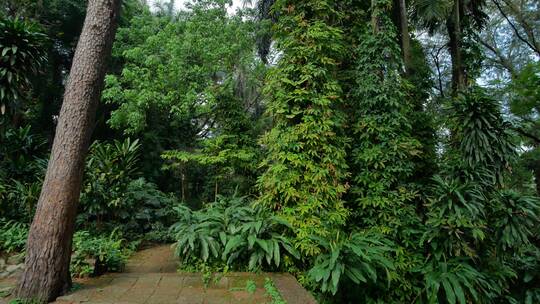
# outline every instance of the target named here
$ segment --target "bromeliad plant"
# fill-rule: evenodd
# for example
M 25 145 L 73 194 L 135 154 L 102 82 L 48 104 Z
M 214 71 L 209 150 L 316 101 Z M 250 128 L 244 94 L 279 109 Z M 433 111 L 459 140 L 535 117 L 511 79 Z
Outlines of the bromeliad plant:
M 249 261 L 246 268 L 252 271 L 262 269 L 279 269 L 285 256 L 298 259 L 299 254 L 287 238 L 280 233 L 288 228 L 288 224 L 282 220 L 270 214 L 259 206 L 253 206 L 244 198 L 235 197 L 228 199 L 219 197 L 217 202 L 211 203 L 198 211 L 192 211 L 183 205 L 176 207 L 180 220 L 170 229 L 177 239 L 176 248 L 176 253 L 185 265 L 196 259 L 211 263 L 221 260 L 229 266 L 234 267 L 244 266 L 243 261 Z

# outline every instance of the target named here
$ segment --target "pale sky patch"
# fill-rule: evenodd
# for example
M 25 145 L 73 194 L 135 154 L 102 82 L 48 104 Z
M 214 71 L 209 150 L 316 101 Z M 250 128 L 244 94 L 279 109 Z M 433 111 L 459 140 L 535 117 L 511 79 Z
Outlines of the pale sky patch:
M 229 13 L 234 13 L 238 8 L 242 8 L 243 4 L 244 6 L 244 1 L 242 0 L 233 0 L 233 4 L 228 10 Z M 175 3 L 175 9 L 177 10 L 181 10 L 185 9 L 185 3 L 188 3 L 192 1 L 186 0 L 175 0 L 174 5 Z M 166 0 L 149 0 L 148 2 L 151 8 L 152 8 L 155 3 L 166 3 L 170 1 Z

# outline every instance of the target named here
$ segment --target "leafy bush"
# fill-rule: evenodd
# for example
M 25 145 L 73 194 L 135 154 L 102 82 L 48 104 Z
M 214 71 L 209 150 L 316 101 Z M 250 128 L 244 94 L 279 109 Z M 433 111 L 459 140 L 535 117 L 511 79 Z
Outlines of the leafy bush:
M 471 302 L 476 303 L 487 303 L 491 292 L 491 287 L 485 275 L 480 272 L 470 265 L 467 259 L 460 260 L 458 259 L 453 259 L 447 262 L 432 262 L 427 264 L 423 271 L 425 275 L 425 285 L 427 297 L 427 303 L 442 303 L 440 302 L 466 304 Z
M 122 142 L 118 141 L 111 143 L 96 142 L 92 145 L 86 166 L 85 182 L 81 197 L 81 205 L 77 223 L 85 229 L 96 229 L 100 231 L 110 231 L 119 227 L 127 239 L 133 239 L 141 237 L 141 235 L 148 234 L 147 239 L 154 241 L 166 241 L 170 239 L 166 229 L 172 222 L 172 207 L 174 200 L 171 196 L 159 191 L 156 185 L 147 181 L 143 178 L 138 177 L 138 153 L 140 146 L 137 140 L 133 141 L 127 139 Z
M 329 241 L 321 239 L 316 239 L 325 250 L 325 253 L 318 256 L 315 261 L 315 265 L 309 271 L 309 276 L 315 281 L 319 283 L 322 292 L 330 292 L 335 295 L 338 290 L 340 282 L 344 277 L 357 284 L 372 282 L 376 282 L 378 277 L 377 273 L 383 271 L 387 273 L 396 269 L 388 256 L 392 249 L 393 244 L 382 235 L 374 233 L 367 233 L 355 232 L 345 238 L 340 238 L 339 232 L 334 240 Z
M 491 217 L 492 222 L 490 226 L 495 232 L 496 243 L 504 250 L 530 245 L 532 237 L 537 236 L 538 230 L 538 224 L 540 221 L 540 201 L 537 197 L 525 196 L 511 190 L 504 190 L 499 192 L 497 196 L 492 200 Z
M 140 147 L 137 140 L 133 141 L 127 138 L 124 142 L 116 141 L 113 143 L 96 142 L 92 144 L 86 164 L 86 169 L 85 184 L 82 192 L 81 201 L 82 213 L 90 220 L 95 220 L 99 225 L 110 220 L 118 220 L 129 215 L 131 206 L 126 206 L 125 201 L 122 199 L 128 184 L 133 179 L 137 169 L 138 150 Z
M 46 142 L 42 137 L 31 133 L 31 128 L 29 126 L 18 128 L 10 128 L 0 133 L 0 140 L 2 143 L 0 146 L 0 178 L 0 217 L 4 217 L 9 219 L 27 223 L 31 221 L 37 201 L 39 197 L 43 177 L 46 169 L 47 163 L 44 150 Z
M 452 100 L 450 125 L 453 138 L 451 144 L 452 148 L 457 148 L 457 151 L 451 151 L 450 156 L 457 158 L 462 167 L 471 172 L 482 170 L 486 170 L 492 175 L 491 180 L 501 183 L 505 172 L 516 155 L 516 148 L 512 141 L 512 136 L 509 131 L 510 127 L 509 123 L 503 120 L 499 103 L 488 95 L 484 89 L 473 87 Z
M 468 256 L 473 257 L 478 254 L 475 252 L 476 244 L 485 238 L 486 228 L 486 218 L 485 205 L 486 199 L 478 185 L 473 183 L 466 183 L 454 178 L 443 178 L 437 175 L 433 180 L 434 183 L 431 188 L 432 194 L 426 207 L 427 211 L 426 218 L 426 231 L 421 242 L 429 245 L 438 259 L 451 256 Z
M 0 218 L 0 251 L 4 251 L 8 253 L 15 252 L 19 252 L 24 250 L 26 245 L 29 229 L 28 225 L 26 224 L 13 221 L 9 221 Z
M 45 55 L 44 42 L 48 39 L 41 31 L 43 30 L 36 24 L 20 18 L 1 18 L 0 23 L 0 55 L 0 107 L 2 110 L 0 113 L 0 125 L 4 119 L 3 113 L 7 112 L 10 116 L 22 110 L 22 103 L 29 91 L 31 82 L 30 77 L 38 73 L 46 59 Z
M 229 199 L 220 196 L 218 201 L 207 205 L 199 211 L 193 211 L 182 205 L 175 207 L 180 220 L 170 228 L 172 232 L 176 237 L 176 253 L 181 259 L 183 263 L 189 263 L 194 257 L 206 261 L 222 259 L 228 265 L 237 267 L 246 266 L 243 262 L 248 261 L 247 266 L 248 270 L 269 269 L 275 269 L 279 268 L 284 257 L 290 257 L 299 258 L 299 254 L 293 247 L 288 239 L 279 233 L 289 225 L 258 206 L 252 206 L 243 198 L 234 197 Z
M 71 267 L 71 272 L 73 276 L 81 277 L 91 275 L 98 275 L 108 271 L 113 272 L 118 272 L 122 271 L 131 252 L 126 246 L 126 242 L 118 232 L 114 230 L 109 236 L 93 236 L 87 231 L 79 231 L 74 235 L 73 244 L 73 253 Z

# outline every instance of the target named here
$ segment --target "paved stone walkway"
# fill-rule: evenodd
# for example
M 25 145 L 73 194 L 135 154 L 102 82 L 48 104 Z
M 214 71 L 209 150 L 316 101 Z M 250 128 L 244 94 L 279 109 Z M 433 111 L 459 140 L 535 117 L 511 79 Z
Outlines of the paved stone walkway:
M 218 274 L 205 285 L 201 274 L 189 273 L 176 273 L 176 261 L 169 246 L 159 246 L 138 252 L 131 258 L 127 265 L 124 273 L 107 274 L 99 277 L 78 281 L 79 289 L 57 299 L 56 304 L 162 304 L 257 304 L 272 303 L 272 298 L 268 295 L 264 285 L 266 277 L 271 279 L 285 301 L 289 304 L 315 304 L 313 297 L 304 289 L 300 286 L 294 277 L 288 274 L 276 274 L 230 273 L 224 276 Z M 252 286 L 254 282 L 256 288 L 247 288 L 248 283 Z

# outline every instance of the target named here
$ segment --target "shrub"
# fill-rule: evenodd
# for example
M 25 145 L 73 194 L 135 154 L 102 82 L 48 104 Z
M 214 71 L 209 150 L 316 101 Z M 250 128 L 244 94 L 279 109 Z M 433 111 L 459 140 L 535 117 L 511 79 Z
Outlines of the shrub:
M 312 279 L 320 284 L 320 290 L 323 292 L 329 292 L 335 295 L 338 290 L 340 282 L 344 276 L 356 284 L 372 282 L 376 282 L 378 278 L 378 272 L 383 271 L 387 273 L 395 269 L 393 263 L 387 256 L 392 250 L 393 244 L 382 235 L 368 232 L 355 232 L 344 238 L 340 237 L 339 233 L 333 240 L 316 239 L 325 253 L 318 256 L 315 261 L 315 265 L 311 269 L 308 274 Z
M 156 185 L 138 177 L 138 153 L 140 146 L 137 140 L 133 141 L 127 138 L 124 142 L 116 141 L 112 143 L 96 142 L 92 145 L 86 166 L 86 173 L 84 186 L 81 197 L 81 206 L 78 218 L 78 224 L 87 230 L 94 229 L 102 232 L 111 231 L 119 227 L 127 239 L 138 239 L 141 235 L 148 234 L 147 239 L 155 241 L 166 241 L 170 239 L 165 228 L 172 224 L 172 207 L 174 198 L 160 191 Z
M 40 136 L 31 133 L 31 128 L 29 126 L 18 128 L 10 128 L 0 133 L 0 140 L 2 143 L 0 146 L 0 167 L 0 216 L 12 220 L 29 223 L 31 221 L 41 188 L 42 180 L 46 169 L 47 163 L 45 156 L 46 140 Z
M 489 303 L 492 293 L 490 284 L 486 276 L 469 264 L 469 259 L 452 259 L 448 261 L 432 261 L 427 263 L 423 271 L 425 275 L 425 284 L 427 299 L 427 303 L 458 303 L 462 304 L 473 303 Z
M 278 269 L 284 256 L 299 258 L 299 254 L 288 239 L 279 233 L 288 228 L 287 223 L 270 214 L 261 207 L 251 205 L 243 198 L 234 197 L 230 198 L 219 197 L 218 201 L 207 205 L 200 211 L 192 211 L 187 207 L 182 205 L 175 207 L 180 219 L 171 229 L 172 233 L 176 236 L 176 253 L 181 259 L 184 264 L 194 259 L 200 259 L 206 262 L 212 262 L 220 259 L 230 266 L 237 267 L 247 266 L 243 263 L 248 260 L 247 267 L 248 270 L 270 269 Z
M 132 251 L 126 247 L 126 242 L 116 230 L 107 236 L 93 236 L 87 231 L 80 231 L 75 233 L 73 241 L 73 253 L 71 267 L 71 272 L 73 276 L 82 277 L 92 275 L 100 275 L 107 271 L 114 272 L 118 272 L 122 271 L 128 258 Z

